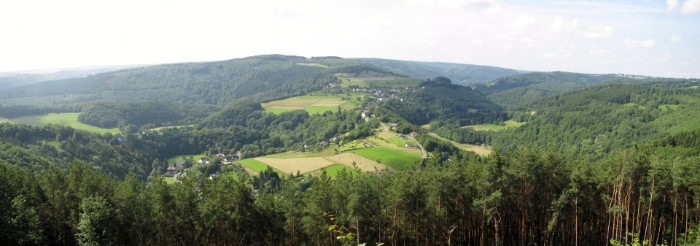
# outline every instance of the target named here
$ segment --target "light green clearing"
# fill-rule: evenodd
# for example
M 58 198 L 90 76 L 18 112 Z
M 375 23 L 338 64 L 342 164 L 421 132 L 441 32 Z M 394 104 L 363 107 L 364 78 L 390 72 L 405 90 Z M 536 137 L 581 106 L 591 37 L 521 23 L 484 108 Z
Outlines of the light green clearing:
M 296 64 L 302 66 L 317 67 L 324 68 L 328 68 L 328 66 L 322 64 L 314 63 L 298 63 Z
M 317 152 L 288 152 L 273 154 L 264 156 L 262 157 L 271 158 L 284 159 L 295 158 L 316 157 L 323 157 L 337 154 L 334 149 L 333 147 L 329 147 Z
M 102 128 L 90 125 L 85 124 L 78 121 L 78 117 L 80 113 L 51 113 L 47 115 L 28 116 L 11 119 L 2 119 L 5 121 L 16 124 L 24 124 L 36 126 L 41 126 L 45 125 L 52 124 L 67 126 L 71 127 L 75 129 L 93 132 L 101 134 L 107 133 L 116 134 L 120 133 L 119 128 Z
M 357 102 L 350 100 L 344 100 L 341 96 L 319 95 L 304 95 L 306 96 L 301 96 L 284 99 L 261 104 L 264 109 L 265 107 L 265 112 L 276 114 L 297 110 L 305 110 L 311 114 L 322 113 L 328 111 L 334 112 L 338 110 L 338 106 L 344 109 L 351 109 L 357 106 Z
M 167 126 L 154 128 L 150 129 L 154 131 L 159 131 L 167 129 L 175 129 L 187 127 L 192 127 L 196 125 L 192 124 L 190 125 L 183 125 L 171 126 Z
M 164 181 L 168 184 L 174 184 L 175 182 L 175 181 L 174 177 L 164 177 Z
M 247 167 L 256 172 L 259 173 L 265 170 L 269 167 L 270 167 L 280 176 L 285 176 L 289 175 L 281 171 L 264 163 L 254 159 L 250 158 L 251 159 L 245 159 L 237 161 L 237 162 L 246 167 Z
M 311 172 L 312 175 L 320 175 L 322 171 L 325 171 L 327 176 L 331 177 L 335 177 L 339 174 L 338 173 L 344 170 L 350 174 L 352 175 L 359 174 L 357 170 L 342 164 L 334 164 Z
M 406 87 L 414 87 L 418 86 L 422 81 L 418 79 L 408 78 L 384 77 L 374 78 L 353 78 L 341 77 L 341 87 L 347 88 L 348 87 L 355 86 L 364 88 L 377 87 L 391 87 L 395 88 Z
M 276 114 L 274 115 L 279 115 L 286 112 L 290 112 L 300 110 L 302 109 L 298 109 L 282 108 L 265 108 L 264 112 L 269 113 Z
M 623 104 L 623 106 L 628 107 L 637 107 L 641 109 L 646 109 L 646 107 L 645 106 L 641 106 L 635 103 L 625 103 L 627 104 Z
M 353 150 L 349 152 L 351 152 L 364 157 L 378 162 L 382 164 L 386 165 L 395 169 L 404 170 L 410 168 L 421 161 L 421 156 L 416 154 L 409 153 L 384 147 L 375 147 L 373 148 L 368 148 Z
M 309 106 L 304 108 L 304 110 L 305 110 L 311 114 L 319 114 L 323 113 L 327 111 L 335 112 L 339 110 L 338 109 L 337 107 L 327 106 Z
M 477 131 L 500 131 L 505 130 L 511 128 L 517 128 L 527 123 L 525 122 L 518 122 L 513 120 L 509 120 L 504 122 L 503 121 L 504 125 L 489 124 L 473 125 L 462 127 L 465 128 L 471 128 Z
M 491 148 L 489 146 L 483 145 L 480 146 L 468 144 L 464 144 L 453 141 L 440 136 L 434 133 L 427 133 L 431 136 L 443 141 L 449 142 L 450 143 L 454 146 L 460 149 L 467 151 L 473 152 L 481 156 L 487 156 L 491 154 L 492 152 Z
M 364 148 L 364 143 L 361 141 L 357 140 L 353 140 L 353 141 L 346 143 L 339 147 L 338 150 L 342 152 L 342 151 L 346 151 L 356 149 Z
M 679 105 L 666 104 L 662 104 L 663 105 L 659 105 L 658 109 L 659 107 L 660 110 L 665 112 L 671 110 L 677 110 L 679 106 Z
M 197 155 L 180 155 L 171 157 L 167 159 L 167 163 L 171 166 L 175 165 L 178 161 L 182 161 L 190 158 L 195 162 L 201 158 L 205 157 L 205 155 L 201 154 Z

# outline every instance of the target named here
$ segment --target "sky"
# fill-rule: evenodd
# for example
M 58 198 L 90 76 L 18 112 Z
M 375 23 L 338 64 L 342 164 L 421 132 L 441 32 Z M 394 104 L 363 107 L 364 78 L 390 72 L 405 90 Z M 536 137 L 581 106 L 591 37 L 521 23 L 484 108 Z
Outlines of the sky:
M 323 0 L 188 1 L 168 0 L 23 0 L 0 2 L 0 72 L 55 68 L 139 64 L 152 64 L 224 60 L 264 54 L 280 54 L 306 56 L 338 56 L 348 58 L 366 57 L 422 61 L 436 61 L 496 66 L 531 71 L 565 71 L 589 73 L 615 73 L 667 77 L 686 77 L 700 78 L 700 0 L 549 0 L 527 1 L 489 0 Z

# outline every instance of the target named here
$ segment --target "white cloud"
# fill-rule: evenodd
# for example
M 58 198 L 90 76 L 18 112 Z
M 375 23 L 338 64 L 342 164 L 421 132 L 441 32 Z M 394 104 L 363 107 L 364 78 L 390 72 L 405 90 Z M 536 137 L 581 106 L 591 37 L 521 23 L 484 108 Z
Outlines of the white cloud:
M 459 10 L 461 9 L 470 10 L 497 11 L 500 10 L 501 6 L 496 0 L 407 0 L 406 2 L 411 5 L 424 5 L 435 6 L 446 9 Z
M 675 10 L 678 5 L 678 1 L 676 0 L 666 0 L 667 11 L 671 11 Z
M 599 38 L 609 38 L 613 36 L 615 32 L 615 28 L 611 26 L 607 25 L 605 26 L 589 26 L 582 31 L 583 36 L 594 39 Z
M 523 28 L 531 25 L 535 23 L 535 17 L 531 16 L 519 16 L 511 21 L 509 24 L 511 27 L 518 28 Z
M 673 36 L 668 40 L 671 41 L 673 43 L 677 43 L 681 41 L 683 39 L 679 36 Z
M 564 25 L 564 20 L 560 17 L 556 16 L 558 17 L 555 17 L 551 25 L 550 30 L 550 31 L 555 33 L 559 32 L 563 29 Z
M 700 0 L 688 0 L 686 1 L 685 1 L 682 7 L 682 13 L 687 14 L 691 14 L 698 13 L 700 10 Z
M 655 41 L 652 39 L 641 40 L 631 39 L 626 39 L 624 40 L 624 44 L 627 48 L 634 49 L 644 49 L 651 48 L 655 46 Z

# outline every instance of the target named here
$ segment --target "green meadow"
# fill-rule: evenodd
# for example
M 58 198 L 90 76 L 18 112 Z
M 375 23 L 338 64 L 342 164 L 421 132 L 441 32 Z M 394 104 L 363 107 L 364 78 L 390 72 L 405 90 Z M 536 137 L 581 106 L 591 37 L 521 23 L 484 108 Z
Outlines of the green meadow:
M 421 155 L 414 154 L 392 149 L 387 147 L 375 147 L 371 148 L 365 148 L 348 151 L 356 154 L 396 169 L 403 170 L 410 169 L 414 165 L 420 163 L 421 159 Z
M 466 127 L 471 128 L 477 131 L 500 131 L 505 130 L 511 128 L 517 128 L 527 123 L 525 122 L 518 122 L 513 120 L 510 120 L 503 122 L 503 125 L 491 124 L 493 123 L 476 125 L 465 126 L 466 129 Z
M 37 126 L 41 126 L 51 124 L 67 126 L 80 130 L 88 131 L 97 133 L 102 134 L 106 133 L 117 134 L 120 132 L 118 128 L 102 128 L 82 123 L 78 121 L 78 117 L 80 113 L 51 113 L 46 115 L 27 116 L 23 117 L 8 119 L 4 119 L 0 120 L 0 121 L 4 121 L 17 124 L 23 124 Z

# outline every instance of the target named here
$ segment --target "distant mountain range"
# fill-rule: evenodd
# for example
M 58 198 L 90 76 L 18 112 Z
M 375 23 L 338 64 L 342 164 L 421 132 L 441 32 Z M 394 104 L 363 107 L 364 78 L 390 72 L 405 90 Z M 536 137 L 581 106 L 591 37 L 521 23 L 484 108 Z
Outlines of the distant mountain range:
M 521 106 L 548 96 L 556 95 L 595 84 L 613 81 L 633 82 L 651 80 L 650 78 L 556 72 L 529 72 L 497 67 L 436 62 L 422 62 L 367 58 L 345 59 L 338 57 L 311 57 L 276 55 L 263 55 L 223 61 L 158 65 L 141 67 L 106 67 L 70 70 L 48 73 L 0 74 L 0 105 L 60 106 L 99 101 L 110 101 L 127 103 L 156 102 L 186 105 L 209 105 L 221 107 L 236 100 L 247 99 L 262 101 L 282 98 L 320 90 L 331 83 L 339 82 L 338 74 L 362 74 L 369 71 L 373 74 L 415 78 L 424 80 L 441 76 L 447 77 L 455 84 L 469 86 L 506 108 Z

